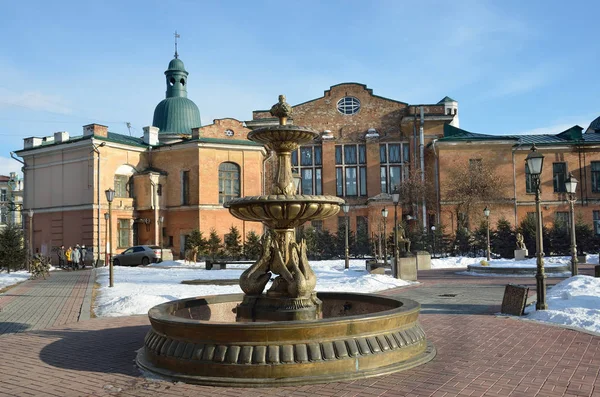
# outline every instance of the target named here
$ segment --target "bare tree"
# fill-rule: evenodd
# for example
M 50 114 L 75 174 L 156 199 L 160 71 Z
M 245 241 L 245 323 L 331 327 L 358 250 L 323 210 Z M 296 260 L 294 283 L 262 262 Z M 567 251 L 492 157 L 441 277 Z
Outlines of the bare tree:
M 458 164 L 448 170 L 448 177 L 443 190 L 443 202 L 446 204 L 454 204 L 457 218 L 457 227 L 468 228 L 470 215 L 474 209 L 492 202 L 505 199 L 509 184 L 507 176 L 499 174 L 495 167 L 488 162 L 481 160 L 470 160 L 469 163 Z

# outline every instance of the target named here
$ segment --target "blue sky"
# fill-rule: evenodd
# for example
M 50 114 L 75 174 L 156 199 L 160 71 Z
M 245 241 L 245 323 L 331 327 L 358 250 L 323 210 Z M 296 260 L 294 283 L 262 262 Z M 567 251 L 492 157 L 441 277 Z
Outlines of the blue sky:
M 232 117 L 248 121 L 254 109 L 268 109 L 282 92 L 292 105 L 318 97 L 332 85 L 350 81 L 366 84 L 375 94 L 414 104 L 435 103 L 447 95 L 458 100 L 461 128 L 490 134 L 557 133 L 577 123 L 585 128 L 600 112 L 598 67 L 600 60 L 597 17 L 600 12 L 600 3 L 592 1 L 375 1 L 192 1 L 27 1 L 2 3 L 0 70 L 0 175 L 19 168 L 19 163 L 9 159 L 9 152 L 22 148 L 22 137 L 45 136 L 61 130 L 80 136 L 83 125 L 95 122 L 109 126 L 109 131 L 128 134 L 127 122 L 131 123 L 131 135 L 141 136 L 143 127 L 151 124 L 154 108 L 165 95 L 163 73 L 174 53 L 173 32 L 179 31 L 179 54 L 189 72 L 188 95 L 199 106 L 203 124 L 210 124 L 214 118 Z

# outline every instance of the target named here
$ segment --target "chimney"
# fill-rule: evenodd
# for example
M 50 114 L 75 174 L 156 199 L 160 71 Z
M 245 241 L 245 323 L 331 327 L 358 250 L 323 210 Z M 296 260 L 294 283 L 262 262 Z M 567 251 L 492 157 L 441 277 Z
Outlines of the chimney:
M 199 127 L 197 128 L 192 128 L 192 139 L 199 139 L 200 137 L 200 129 Z
M 29 138 L 24 138 L 24 149 L 28 149 L 40 146 L 42 144 L 43 140 L 43 138 L 35 137 L 27 137 Z
M 144 136 L 143 137 L 143 141 L 147 144 L 151 146 L 153 146 L 158 145 L 159 141 L 158 137 L 159 129 L 158 127 L 150 126 L 146 126 L 148 127 L 143 127 Z
M 106 137 L 105 138 L 108 136 L 108 127 L 103 125 L 97 124 L 91 124 L 83 126 L 83 135 L 86 136 Z
M 65 131 L 61 132 L 55 132 L 54 135 L 54 140 L 56 143 L 60 143 L 65 142 L 69 140 L 69 133 Z

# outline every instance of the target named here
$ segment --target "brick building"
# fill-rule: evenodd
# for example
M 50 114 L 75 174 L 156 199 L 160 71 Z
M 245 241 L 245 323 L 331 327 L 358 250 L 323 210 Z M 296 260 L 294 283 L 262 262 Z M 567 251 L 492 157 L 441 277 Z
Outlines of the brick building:
M 382 208 L 388 208 L 387 232 L 393 232 L 394 210 L 391 194 L 395 186 L 402 191 L 402 201 L 397 208 L 398 218 L 416 227 L 429 228 L 440 223 L 446 226 L 446 232 L 454 232 L 459 217 L 468 217 L 476 227 L 480 211 L 486 205 L 492 210 L 492 222 L 503 215 L 515 225 L 535 207 L 523 162 L 533 142 L 547 158 L 542 178 L 542 195 L 545 223 L 564 216 L 567 206 L 562 185 L 567 172 L 573 172 L 580 181 L 577 214 L 590 223 L 600 223 L 600 120 L 595 120 L 585 132 L 577 126 L 557 135 L 497 136 L 473 133 L 460 129 L 457 101 L 447 97 L 435 103 L 414 105 L 376 95 L 362 83 L 344 83 L 330 87 L 323 96 L 294 106 L 291 123 L 313 128 L 321 133 L 316 140 L 292 153 L 293 168 L 301 175 L 301 193 L 335 195 L 345 198 L 350 205 L 350 229 L 374 235 L 382 233 Z M 263 147 L 248 140 L 247 135 L 253 128 L 276 124 L 277 120 L 264 110 L 253 111 L 251 120 L 220 119 L 201 127 L 199 109 L 187 96 L 188 73 L 177 55 L 165 72 L 166 96 L 156 107 L 152 126 L 144 127 L 144 137 L 137 138 L 109 132 L 106 126 L 95 124 L 83 126 L 83 135 L 72 137 L 67 132 L 57 132 L 53 136 L 25 138 L 24 149 L 16 152 L 24 160 L 25 210 L 34 209 L 33 246 L 47 253 L 52 246 L 82 244 L 100 248 L 100 259 L 105 248 L 107 203 L 104 190 L 114 188 L 112 252 L 118 252 L 133 244 L 163 244 L 176 254 L 182 253 L 186 234 L 198 227 L 206 236 L 214 228 L 222 237 L 234 224 L 244 236 L 251 230 L 262 234 L 262 224 L 236 220 L 221 205 L 231 198 L 269 193 L 265 181 L 271 177 L 273 158 Z M 472 162 L 491 164 L 507 181 L 508 188 L 493 199 L 472 208 L 472 214 L 461 214 L 454 203 L 446 197 L 451 170 Z M 334 231 L 345 218 L 342 212 L 338 217 L 313 224 Z

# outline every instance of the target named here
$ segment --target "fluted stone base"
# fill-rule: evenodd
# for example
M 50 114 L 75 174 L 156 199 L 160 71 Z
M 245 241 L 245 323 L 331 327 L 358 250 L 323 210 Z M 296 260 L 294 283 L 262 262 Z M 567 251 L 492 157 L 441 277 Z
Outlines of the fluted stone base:
M 235 322 L 235 307 L 241 303 L 243 295 L 225 295 L 185 299 L 156 306 L 148 312 L 152 326 L 136 359 L 138 366 L 173 380 L 206 385 L 250 387 L 295 385 L 355 379 L 385 374 L 414 367 L 430 361 L 436 354 L 435 348 L 427 342 L 425 334 L 418 321 L 419 303 L 410 300 L 366 294 L 336 293 L 319 293 L 318 298 L 322 301 L 323 319 L 307 321 L 261 322 Z

